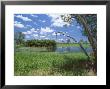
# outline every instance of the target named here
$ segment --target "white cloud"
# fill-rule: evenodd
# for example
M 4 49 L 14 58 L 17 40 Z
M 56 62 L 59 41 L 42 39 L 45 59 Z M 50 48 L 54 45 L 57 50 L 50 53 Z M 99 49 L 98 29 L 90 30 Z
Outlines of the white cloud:
M 38 34 L 34 34 L 32 35 L 34 38 L 38 37 Z
M 14 24 L 14 26 L 19 28 L 23 28 L 25 26 L 22 24 Z
M 34 17 L 38 17 L 39 16 L 33 14 L 30 16 Z
M 59 41 L 63 41 L 63 39 L 58 39 Z
M 77 25 L 77 29 L 80 29 L 82 27 L 78 26 Z
M 24 28 L 24 26 L 25 25 L 21 24 L 21 22 L 19 22 L 15 21 L 14 24 L 14 26 L 20 28 Z
M 38 33 L 38 29 L 33 28 L 29 30 L 31 30 L 31 32 L 36 33 Z
M 45 23 L 46 21 L 45 20 L 41 21 Z
M 27 31 L 27 34 L 32 34 L 32 32 L 31 31 Z
M 39 37 L 44 38 L 46 36 L 41 36 Z
M 14 24 L 20 23 L 22 22 L 14 21 Z
M 23 32 L 22 33 L 26 35 L 29 35 L 33 33 L 37 33 L 37 30 L 35 28 L 31 28 L 29 31 Z
M 52 29 L 48 27 L 44 28 L 41 28 L 40 32 L 41 30 L 40 34 L 50 33 L 53 32 L 53 29 Z
M 57 34 L 55 32 L 51 34 L 54 36 Z
M 40 38 L 45 38 L 46 36 L 50 36 L 46 34 L 48 33 L 52 33 L 54 30 L 48 27 L 39 29 L 32 28 L 29 30 L 25 32 L 21 32 L 27 36 L 28 35 L 29 35 L 35 38 L 38 38 L 38 34 L 40 30 Z
M 50 38 L 45 38 L 47 40 Z
M 35 30 L 35 28 L 30 29 L 31 32 L 34 32 Z
M 37 33 L 38 31 L 37 30 L 39 29 L 32 28 L 29 30 L 33 33 Z
M 21 15 L 17 15 L 16 17 L 22 19 L 24 21 L 33 21 L 27 17 L 25 17 Z
M 22 32 L 23 34 L 28 35 L 32 34 L 32 32 L 30 31 L 26 31 L 28 32 Z
M 61 14 L 48 14 L 49 18 L 50 16 L 51 18 L 52 25 L 50 26 L 59 27 L 63 27 L 65 25 L 69 26 L 69 23 L 63 21 L 61 17 Z

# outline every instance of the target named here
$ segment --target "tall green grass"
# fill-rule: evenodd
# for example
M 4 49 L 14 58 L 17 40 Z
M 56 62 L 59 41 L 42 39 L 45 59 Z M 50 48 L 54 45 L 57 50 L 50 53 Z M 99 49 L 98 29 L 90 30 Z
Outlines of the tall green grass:
M 87 63 L 89 62 L 86 56 L 84 55 L 86 54 L 80 53 L 66 53 L 50 52 L 32 52 L 26 51 L 24 52 L 15 52 L 14 58 L 15 56 L 14 65 L 14 70 L 15 76 L 51 76 L 55 75 L 56 76 L 60 75 L 61 76 L 76 76 L 87 75 L 88 69 L 89 71 Z

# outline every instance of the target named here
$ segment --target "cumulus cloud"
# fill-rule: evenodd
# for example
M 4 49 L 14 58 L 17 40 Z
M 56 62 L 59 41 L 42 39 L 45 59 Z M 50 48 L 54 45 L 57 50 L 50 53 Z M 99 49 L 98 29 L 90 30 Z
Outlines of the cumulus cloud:
M 21 22 L 19 22 L 15 21 L 14 24 L 14 26 L 20 28 L 24 28 L 24 26 L 25 25 L 21 24 Z
M 25 17 L 21 15 L 16 15 L 16 17 L 22 19 L 24 21 L 33 21 L 27 17 Z
M 35 30 L 35 28 L 30 29 L 31 32 L 34 32 Z
M 37 30 L 39 29 L 32 28 L 29 30 L 33 33 L 37 33 L 38 31 Z
M 32 36 L 35 38 L 39 37 L 38 36 L 38 34 L 33 34 Z
M 54 30 L 48 27 L 44 28 L 41 28 L 41 29 L 40 32 L 41 30 L 40 34 L 50 33 L 54 31 Z
M 28 35 L 29 35 L 33 33 L 30 31 L 25 31 L 27 32 L 22 32 L 23 34 Z
M 46 36 L 41 36 L 39 37 L 44 38 Z
M 42 28 L 42 27 L 39 29 L 31 28 L 31 29 L 25 32 L 21 32 L 27 36 L 28 35 L 29 35 L 34 38 L 36 39 L 38 38 L 41 39 L 39 38 L 43 39 L 46 39 L 47 36 L 51 36 L 49 35 L 50 33 L 52 37 L 52 32 L 53 34 L 54 30 L 48 27 Z
M 63 21 L 61 17 L 61 14 L 47 14 L 51 19 L 52 25 L 50 26 L 59 27 L 63 27 L 65 25 L 69 26 L 69 23 Z
M 33 33 L 37 33 L 37 30 L 35 28 L 31 28 L 29 31 L 23 32 L 22 33 L 26 35 L 29 35 Z

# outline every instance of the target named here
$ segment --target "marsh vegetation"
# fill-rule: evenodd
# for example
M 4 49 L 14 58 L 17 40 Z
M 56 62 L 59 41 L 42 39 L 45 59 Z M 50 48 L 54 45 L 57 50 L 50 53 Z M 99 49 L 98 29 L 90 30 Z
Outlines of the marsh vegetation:
M 21 21 L 23 22 L 19 22 L 15 21 L 14 25 L 16 28 L 15 27 L 14 38 L 14 75 L 17 76 L 96 76 L 97 74 L 97 15 L 95 14 L 75 14 L 49 15 L 45 14 L 29 15 L 23 14 L 25 15 L 14 15 L 16 20 Z M 32 19 L 25 20 L 23 19 L 28 17 Z M 34 18 L 40 18 L 38 19 L 33 19 Z M 26 24 L 21 24 L 21 23 L 25 23 Z M 26 26 L 26 27 L 23 26 L 27 25 Z
M 69 43 L 67 44 L 63 43 L 59 44 L 59 43 L 55 45 L 55 42 L 54 45 L 54 50 L 50 48 L 52 47 L 50 45 L 47 49 L 47 46 L 43 46 L 44 44 L 42 46 L 34 47 L 31 46 L 27 47 L 20 46 L 16 48 L 15 57 L 14 65 L 15 73 L 16 76 L 54 76 L 79 76 L 96 75 L 93 73 L 89 74 L 89 73 L 91 70 L 93 65 L 91 64 L 95 61 L 91 60 L 93 61 L 88 60 L 88 57 L 83 53 L 81 49 L 78 45 L 79 44 L 73 44 Z M 90 48 L 90 44 L 84 44 L 87 50 L 88 49 Z M 88 53 L 92 51 L 93 50 L 89 50 Z M 40 40 L 39 43 L 40 45 Z M 51 42 L 53 41 L 48 41 Z M 41 42 L 43 42 L 42 40 Z M 50 49 L 52 50 L 49 50 Z

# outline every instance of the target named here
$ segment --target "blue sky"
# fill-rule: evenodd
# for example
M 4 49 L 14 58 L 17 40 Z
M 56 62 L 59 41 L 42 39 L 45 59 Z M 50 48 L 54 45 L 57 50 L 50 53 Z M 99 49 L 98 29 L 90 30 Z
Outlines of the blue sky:
M 32 39 L 46 39 L 55 40 L 58 42 L 62 42 L 62 41 L 66 42 L 68 38 L 67 37 L 60 34 L 59 33 L 56 40 L 56 38 L 55 32 L 65 32 L 67 35 L 71 35 L 70 36 L 75 38 L 78 41 L 80 41 L 82 38 L 85 42 L 87 39 L 87 37 L 83 36 L 81 32 L 82 29 L 83 31 L 83 28 L 79 25 L 77 23 L 75 19 L 73 19 L 71 24 L 68 23 L 63 21 L 61 18 L 61 16 L 60 16 L 61 14 L 15 14 L 14 17 L 14 31 L 17 32 L 21 32 L 25 35 L 25 39 L 27 40 Z M 68 26 L 65 26 L 66 25 Z

